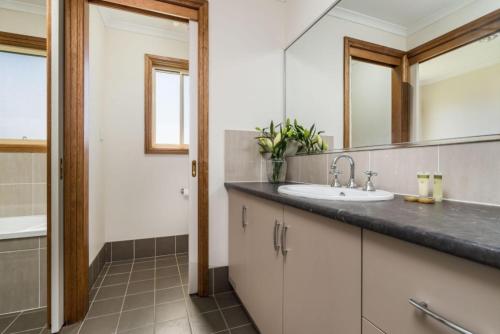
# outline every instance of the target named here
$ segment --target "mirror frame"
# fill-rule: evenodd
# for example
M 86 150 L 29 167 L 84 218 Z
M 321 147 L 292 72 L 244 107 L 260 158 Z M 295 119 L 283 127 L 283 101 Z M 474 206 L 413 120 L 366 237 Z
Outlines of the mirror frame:
M 500 8 L 489 13 L 448 32 L 408 51 L 403 57 L 408 59 L 405 63 L 406 68 L 402 70 L 404 81 L 409 82 L 409 67 L 414 64 L 421 63 L 449 52 L 486 37 L 496 32 L 500 31 Z M 344 99 L 343 103 L 344 107 L 344 149 L 334 149 L 324 153 L 347 152 L 401 148 L 431 146 L 481 142 L 500 141 L 500 134 L 484 135 L 414 142 L 404 141 L 385 145 L 381 145 L 358 147 L 346 147 L 345 142 L 346 134 L 345 130 L 346 122 L 345 115 L 350 111 L 345 109 L 350 103 L 345 100 L 346 88 L 346 62 L 345 58 L 346 50 L 346 42 L 344 42 Z M 287 51 L 333 9 L 342 1 L 337 0 L 316 20 L 284 49 L 284 83 L 285 83 L 283 95 L 284 101 L 283 106 L 283 120 L 287 120 L 287 114 L 286 67 Z M 409 117 L 406 124 L 401 124 L 403 130 L 406 125 L 409 130 Z M 406 122 L 402 118 L 401 121 Z

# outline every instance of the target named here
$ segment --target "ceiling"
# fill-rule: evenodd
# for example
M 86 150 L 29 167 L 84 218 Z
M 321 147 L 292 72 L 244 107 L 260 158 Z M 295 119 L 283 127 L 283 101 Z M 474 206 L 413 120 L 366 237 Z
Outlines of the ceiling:
M 109 28 L 118 29 L 151 36 L 188 42 L 189 34 L 189 27 L 187 23 L 177 21 L 164 18 L 153 17 L 111 8 L 98 6 L 98 9 L 105 26 Z
M 500 33 L 496 33 L 496 37 L 487 42 L 487 39 L 480 40 L 458 49 L 422 63 L 419 66 L 419 84 L 424 85 L 443 80 L 497 64 L 500 64 Z
M 477 0 L 378 0 L 374 1 L 360 0 L 342 0 L 332 11 L 333 13 L 337 10 L 344 11 L 351 14 L 357 13 L 382 22 L 394 26 L 408 35 L 422 29 L 430 24 Z

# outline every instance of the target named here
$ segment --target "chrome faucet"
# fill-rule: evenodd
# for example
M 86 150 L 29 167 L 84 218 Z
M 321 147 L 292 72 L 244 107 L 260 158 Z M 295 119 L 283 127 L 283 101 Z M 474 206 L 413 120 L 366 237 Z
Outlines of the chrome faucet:
M 350 165 L 350 176 L 349 181 L 346 187 L 349 188 L 356 188 L 357 186 L 354 179 L 355 175 L 355 163 L 352 157 L 348 155 L 344 154 L 336 157 L 333 161 L 331 166 L 331 170 L 330 174 L 334 175 L 333 176 L 333 180 L 331 184 L 332 187 L 341 187 L 341 185 L 338 179 L 338 177 L 341 173 L 338 169 L 337 164 L 338 160 L 344 158 L 348 160 Z

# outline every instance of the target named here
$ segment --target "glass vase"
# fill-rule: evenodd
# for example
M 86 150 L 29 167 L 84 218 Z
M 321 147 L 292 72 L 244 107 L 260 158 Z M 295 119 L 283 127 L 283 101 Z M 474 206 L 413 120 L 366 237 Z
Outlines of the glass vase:
M 282 159 L 270 159 L 266 161 L 266 166 L 268 181 L 273 184 L 285 182 L 286 178 L 287 167 L 287 163 L 286 160 Z

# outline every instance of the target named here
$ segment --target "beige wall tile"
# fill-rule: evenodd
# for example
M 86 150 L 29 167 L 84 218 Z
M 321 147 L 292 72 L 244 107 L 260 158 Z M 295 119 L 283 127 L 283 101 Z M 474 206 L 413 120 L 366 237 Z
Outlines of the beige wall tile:
M 445 198 L 467 201 L 495 204 L 500 205 L 500 142 L 491 142 L 487 143 L 475 143 L 458 145 L 440 146 L 440 168 L 443 175 L 443 186 Z
M 32 158 L 31 153 L 0 153 L 0 184 L 28 183 L 31 183 L 32 179 Z
M 33 179 L 33 183 L 46 183 L 47 177 L 47 162 L 46 157 L 48 156 L 44 153 L 34 153 L 32 156 L 33 163 L 32 167 Z
M 33 194 L 32 203 L 33 209 L 32 213 L 35 215 L 44 214 L 46 214 L 46 206 L 47 202 L 46 198 L 47 192 L 46 184 L 33 184 L 33 189 L 32 187 Z
M 438 167 L 438 147 L 419 147 L 417 148 L 408 148 L 372 151 L 371 169 L 377 172 L 378 176 L 374 179 L 376 186 L 382 189 L 402 194 L 418 194 L 417 174 L 419 171 L 432 173 L 437 171 Z
M 36 238 L 24 238 L 14 239 L 0 240 L 0 252 L 20 250 L 34 249 L 38 249 L 39 247 L 39 243 L 38 238 L 34 237 Z
M 0 217 L 18 216 L 25 215 L 31 215 L 32 211 L 32 184 L 17 184 L 15 185 L 0 185 Z
M 300 182 L 318 184 L 328 184 L 328 172 L 327 168 L 328 160 L 328 155 L 324 154 L 317 155 L 311 155 L 300 159 Z
M 39 301 L 40 307 L 48 306 L 47 305 L 47 250 L 45 249 L 40 249 L 40 260 L 39 258 L 40 264 L 40 287 L 39 296 L 40 300 Z
M 295 157 L 291 157 L 287 158 L 287 162 L 288 166 L 287 171 L 287 176 L 286 180 L 289 182 L 300 182 L 301 162 L 304 159 L 308 157 L 298 156 L 293 156 Z
M 39 303 L 39 261 L 38 250 L 0 253 L 0 314 L 10 312 L 38 307 Z
M 351 152 L 347 154 L 352 157 L 355 163 L 355 181 L 358 187 L 364 186 L 366 179 L 364 172 L 370 169 L 369 164 L 369 152 Z M 338 162 L 338 167 L 342 173 L 339 179 L 342 185 L 347 185 L 350 175 L 350 167 L 349 163 L 347 159 L 340 159 Z M 341 154 L 328 154 L 328 173 L 330 172 L 330 168 L 335 158 Z M 329 175 L 329 183 L 331 183 L 333 177 Z M 377 187 L 377 181 L 375 176 L 373 181 Z
M 253 131 L 247 131 L 225 130 L 225 181 L 229 182 L 240 181 L 261 181 L 262 175 L 262 161 L 261 163 L 262 158 L 259 152 L 255 139 L 257 132 Z

